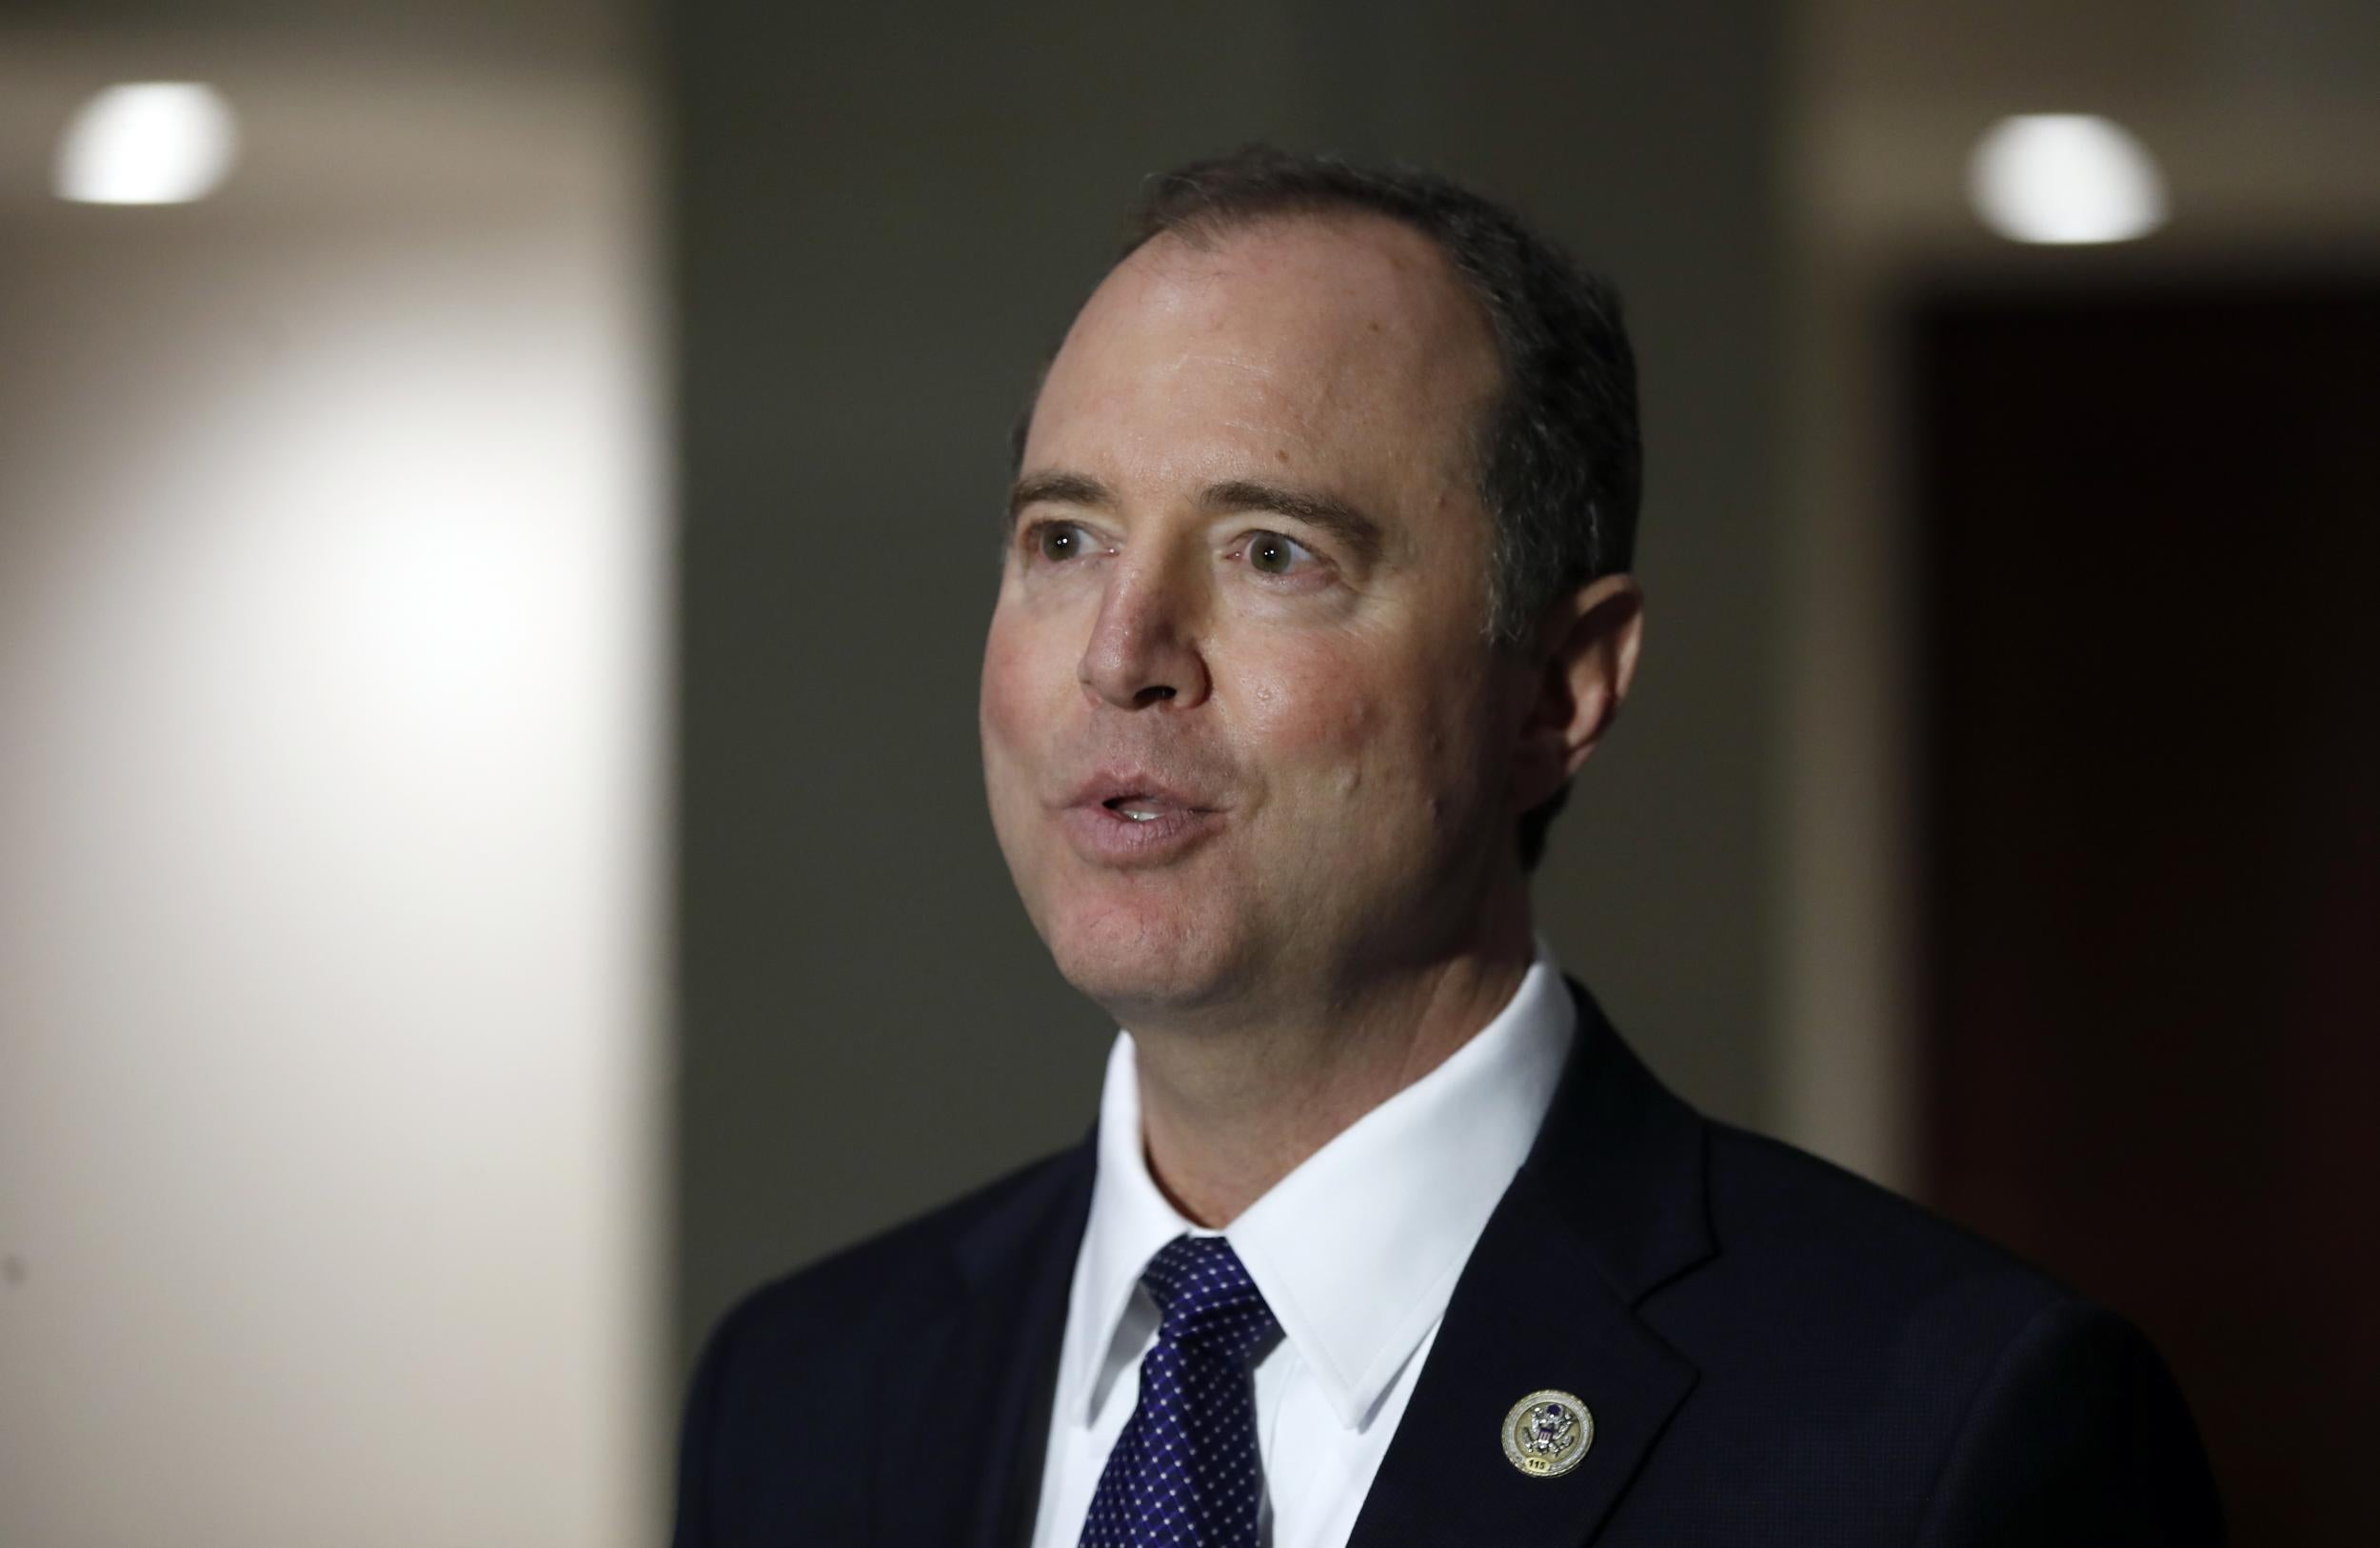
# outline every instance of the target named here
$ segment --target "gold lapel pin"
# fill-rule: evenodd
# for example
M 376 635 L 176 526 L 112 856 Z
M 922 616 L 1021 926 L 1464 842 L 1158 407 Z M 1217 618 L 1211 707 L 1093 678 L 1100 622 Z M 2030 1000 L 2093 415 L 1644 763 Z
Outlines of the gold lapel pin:
M 1554 1388 L 1530 1393 L 1512 1407 L 1502 1426 L 1502 1446 L 1507 1459 L 1520 1473 L 1537 1478 L 1557 1478 L 1573 1470 L 1587 1453 L 1594 1439 L 1595 1424 L 1591 1412 L 1577 1396 Z

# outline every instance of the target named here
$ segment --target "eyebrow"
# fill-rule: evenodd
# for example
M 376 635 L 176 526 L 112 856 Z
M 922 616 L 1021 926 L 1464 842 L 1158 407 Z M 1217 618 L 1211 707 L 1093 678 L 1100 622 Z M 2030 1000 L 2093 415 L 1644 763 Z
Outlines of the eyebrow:
M 1378 561 L 1383 546 L 1381 528 L 1376 521 L 1354 506 L 1326 495 L 1309 493 L 1254 481 L 1235 480 L 1210 486 L 1200 496 L 1200 505 L 1207 513 L 1267 512 L 1291 518 L 1335 536 L 1362 564 Z
M 1293 519 L 1333 535 L 1345 545 L 1359 563 L 1377 562 L 1384 546 L 1381 528 L 1372 517 L 1336 498 L 1251 480 L 1232 480 L 1209 486 L 1199 494 L 1199 507 L 1208 515 L 1262 511 Z M 1014 485 L 1008 502 L 1008 518 L 1011 527 L 1027 506 L 1046 502 L 1111 510 L 1117 504 L 1113 493 L 1100 479 L 1064 470 L 1028 474 Z
M 1008 522 L 1012 527 L 1026 506 L 1041 503 L 1063 504 L 1111 509 L 1115 503 L 1112 492 L 1099 480 L 1083 474 L 1056 471 L 1031 474 L 1021 478 L 1013 486 L 1008 502 Z

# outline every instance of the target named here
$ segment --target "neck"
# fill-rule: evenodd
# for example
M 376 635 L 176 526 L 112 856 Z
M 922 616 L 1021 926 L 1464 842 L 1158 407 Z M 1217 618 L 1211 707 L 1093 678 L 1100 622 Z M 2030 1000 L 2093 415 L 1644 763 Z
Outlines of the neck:
M 1213 1030 L 1133 1029 L 1142 1129 L 1150 1173 L 1170 1201 L 1190 1220 L 1214 1229 L 1225 1225 L 1316 1151 L 1381 1102 L 1427 1074 L 1476 1035 L 1512 1000 L 1533 958 L 1525 903 L 1519 916 L 1457 953 L 1398 974 L 1369 975 L 1362 992 L 1219 1034 Z

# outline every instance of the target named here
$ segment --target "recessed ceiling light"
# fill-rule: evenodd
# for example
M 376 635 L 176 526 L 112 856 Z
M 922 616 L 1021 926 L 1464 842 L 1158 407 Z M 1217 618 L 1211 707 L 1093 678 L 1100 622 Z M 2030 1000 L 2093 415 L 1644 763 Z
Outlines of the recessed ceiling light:
M 237 129 L 229 106 L 213 88 L 198 83 L 152 82 L 115 85 L 99 91 L 77 110 L 58 143 L 54 187 L 59 198 L 84 203 L 143 205 L 184 203 L 204 198 L 217 188 L 230 169 L 237 150 Z
M 1969 165 L 1969 195 L 1979 219 L 1999 234 L 2015 241 L 2053 244 L 2110 243 L 2136 238 L 2165 224 L 2167 205 L 2163 175 L 2144 145 L 2125 128 L 2102 116 L 2059 113 L 2020 115 L 2000 120 L 1977 143 Z

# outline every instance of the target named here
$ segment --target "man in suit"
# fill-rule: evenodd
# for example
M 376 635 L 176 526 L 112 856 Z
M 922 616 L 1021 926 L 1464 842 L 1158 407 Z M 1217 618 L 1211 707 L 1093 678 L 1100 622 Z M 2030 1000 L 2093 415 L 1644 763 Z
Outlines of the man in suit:
M 1023 901 L 1065 977 L 1121 1024 L 1090 1141 L 746 1299 L 711 1338 L 686 1407 L 677 1532 L 682 1548 L 803 1543 L 1372 1545 L 2208 1543 L 2221 1538 L 2215 1498 L 2187 1411 L 2154 1354 L 2127 1323 L 1917 1209 L 1790 1148 L 1705 1121 L 1659 1086 L 1534 936 L 1527 882 L 1553 816 L 1631 687 L 1644 607 L 1628 567 L 1638 484 L 1634 367 L 1614 299 L 1505 210 L 1444 182 L 1258 149 L 1157 179 L 1127 250 L 1072 324 L 1020 438 L 1006 557 L 983 665 L 980 721 L 993 823 Z

